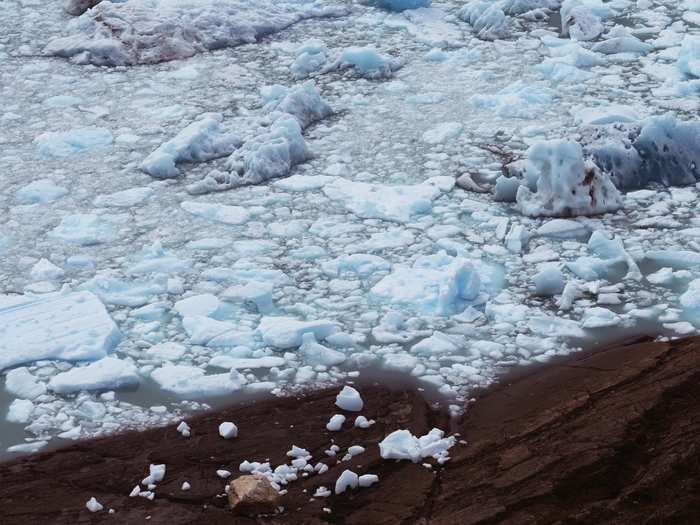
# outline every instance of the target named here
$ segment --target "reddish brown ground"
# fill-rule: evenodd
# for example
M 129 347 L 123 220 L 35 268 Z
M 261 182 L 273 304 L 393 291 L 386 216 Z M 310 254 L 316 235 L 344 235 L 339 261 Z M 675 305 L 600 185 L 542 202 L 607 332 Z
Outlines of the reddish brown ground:
M 462 525 L 475 524 L 700 524 L 700 337 L 669 343 L 638 343 L 571 358 L 561 363 L 536 369 L 484 392 L 455 428 L 469 443 L 452 448 L 452 459 L 444 469 L 430 470 L 412 463 L 381 461 L 376 444 L 389 432 L 402 427 L 421 433 L 434 426 L 450 428 L 445 416 L 435 412 L 414 392 L 392 392 L 378 385 L 362 387 L 366 415 L 379 422 L 368 430 L 355 429 L 346 423 L 345 431 L 330 434 L 323 426 L 335 411 L 333 404 L 336 389 L 302 398 L 272 401 L 201 416 L 191 421 L 194 436 L 185 440 L 171 427 L 92 441 L 0 465 L 0 521 L 3 525 L 105 523 L 213 524 L 302 523 Z M 223 467 L 235 472 L 243 459 L 281 462 L 292 443 L 309 449 L 316 459 L 322 459 L 332 437 L 342 447 L 361 443 L 368 451 L 350 462 L 332 466 L 328 473 L 291 482 L 283 515 L 256 519 L 232 517 L 220 495 L 224 483 L 214 472 Z M 344 467 L 380 475 L 379 485 L 312 502 L 308 500 L 318 485 L 331 486 Z M 154 501 L 127 497 L 134 485 L 146 475 L 148 463 L 167 463 L 167 473 Z M 223 419 L 237 422 L 241 436 L 229 442 L 217 437 L 217 426 Z M 116 511 L 113 515 L 88 513 L 83 504 L 92 496 Z M 193 485 L 190 493 L 179 490 L 184 479 Z

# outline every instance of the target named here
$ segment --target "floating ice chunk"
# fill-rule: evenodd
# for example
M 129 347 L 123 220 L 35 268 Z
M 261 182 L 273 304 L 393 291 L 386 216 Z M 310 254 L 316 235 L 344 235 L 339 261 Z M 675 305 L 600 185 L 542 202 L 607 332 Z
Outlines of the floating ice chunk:
M 452 257 L 443 252 L 435 255 L 419 257 L 412 267 L 395 266 L 393 271 L 376 284 L 370 291 L 370 299 L 431 315 L 447 315 L 457 313 L 462 310 L 469 302 L 478 299 L 481 288 L 481 280 L 478 272 L 471 262 L 459 257 Z
M 50 390 L 60 394 L 67 394 L 84 390 L 90 391 L 95 390 L 111 390 L 138 385 L 140 381 L 138 372 L 134 363 L 113 357 L 106 357 L 82 367 L 77 366 L 68 371 L 60 373 L 50 379 L 48 386 Z
M 589 231 L 586 225 L 576 221 L 567 219 L 555 219 L 544 222 L 537 230 L 538 235 L 545 237 L 564 238 L 576 238 L 586 235 Z
M 557 263 L 553 263 L 543 265 L 533 279 L 535 286 L 535 294 L 541 296 L 553 296 L 561 293 L 564 287 L 564 277 Z
M 239 206 L 235 206 L 212 203 L 189 201 L 183 201 L 180 205 L 183 210 L 194 215 L 216 222 L 232 225 L 238 225 L 243 224 L 250 219 L 250 214 L 246 208 Z
M 380 454 L 383 459 L 409 460 L 415 463 L 426 457 L 434 457 L 435 459 L 446 458 L 449 449 L 456 443 L 456 439 L 453 437 L 444 438 L 444 432 L 434 428 L 427 434 L 418 438 L 413 435 L 409 430 L 398 430 L 393 432 L 386 437 L 379 444 Z
M 93 513 L 99 512 L 100 511 L 104 509 L 103 505 L 98 502 L 94 497 L 91 497 L 85 505 L 88 510 Z
M 423 133 L 423 141 L 429 144 L 441 144 L 456 138 L 461 134 L 463 127 L 461 123 L 457 122 L 444 122 L 428 130 Z
M 237 324 L 230 321 L 223 321 L 212 319 L 206 316 L 199 315 L 185 316 L 182 321 L 183 328 L 190 338 L 190 344 L 202 345 L 210 347 L 241 346 L 254 346 L 255 342 L 254 333 L 240 330 Z
M 152 359 L 156 359 L 160 361 L 176 361 L 186 354 L 187 348 L 186 346 L 179 343 L 167 342 L 169 343 L 161 343 L 154 345 L 145 352 Z
M 436 331 L 429 337 L 424 339 L 411 347 L 411 352 L 415 354 L 433 355 L 448 354 L 456 354 L 461 346 L 450 336 L 441 332 Z
M 105 272 L 99 274 L 79 287 L 80 289 L 89 291 L 95 294 L 103 301 L 108 304 L 123 306 L 128 306 L 133 308 L 145 305 L 152 301 L 154 296 L 167 292 L 167 276 L 163 275 L 156 276 L 152 279 L 145 281 L 125 281 L 115 278 L 111 272 Z
M 228 167 L 232 174 L 229 182 L 232 187 L 259 183 L 287 175 L 295 165 L 303 163 L 309 159 L 310 155 L 302 134 L 302 130 L 297 119 L 289 115 L 282 115 L 270 126 L 247 142 L 228 159 Z
M 588 329 L 615 326 L 621 323 L 622 319 L 615 313 L 607 309 L 599 307 L 594 307 L 585 309 L 581 325 L 582 327 Z
M 352 387 L 348 386 L 344 386 L 343 388 L 336 397 L 335 405 L 343 410 L 357 412 L 361 411 L 364 405 L 363 401 L 358 391 Z
M 49 232 L 49 236 L 68 243 L 83 246 L 89 246 L 113 241 L 116 237 L 115 229 L 112 223 L 103 217 L 93 214 L 73 214 L 64 216 L 59 224 L 54 229 Z
M 219 307 L 220 303 L 217 297 L 211 294 L 200 294 L 198 295 L 190 296 L 175 303 L 174 308 L 181 317 L 192 316 L 208 316 L 215 312 Z
M 584 162 L 581 147 L 577 142 L 555 141 L 537 142 L 527 150 L 528 160 L 526 171 L 529 177 L 536 177 L 536 193 L 525 186 L 520 187 L 517 194 L 517 206 L 521 213 L 531 216 L 567 216 L 600 214 L 617 210 L 621 207 L 621 196 L 607 175 L 603 174 L 591 161 Z
M 485 108 L 503 118 L 517 118 L 532 119 L 539 115 L 553 101 L 554 93 L 549 89 L 530 85 L 518 80 L 492 94 L 473 95 L 469 100 L 470 105 L 477 108 Z
M 642 159 L 642 165 L 639 170 L 638 177 L 642 185 L 652 181 L 660 182 L 666 186 L 675 185 L 679 186 L 693 184 L 700 179 L 700 122 L 683 122 L 670 115 L 662 117 L 655 117 L 647 119 L 642 127 L 639 135 L 634 142 L 634 147 Z
M 190 427 L 185 421 L 181 421 L 178 425 L 176 429 L 176 431 L 186 438 L 191 436 L 191 429 Z
M 335 487 L 335 493 L 340 494 L 344 492 L 349 489 L 354 489 L 358 487 L 358 475 L 350 470 L 344 470 L 339 477 L 336 482 Z
M 689 283 L 687 289 L 680 297 L 680 303 L 682 307 L 688 310 L 696 310 L 700 309 L 700 279 L 695 279 Z
M 517 193 L 520 183 L 518 179 L 514 177 L 507 177 L 502 175 L 497 178 L 494 190 L 494 200 L 498 202 L 515 202 Z
M 380 54 L 375 48 L 369 46 L 365 47 L 352 46 L 343 49 L 335 61 L 323 68 L 322 72 L 325 73 L 330 71 L 339 70 L 351 69 L 361 76 L 374 79 L 391 77 L 394 71 L 399 68 L 399 64 L 390 58 Z
M 176 0 L 158 0 L 150 1 L 128 0 L 121 2 L 102 1 L 68 25 L 69 36 L 52 39 L 44 50 L 45 54 L 70 58 L 76 63 L 112 66 L 154 63 L 185 58 L 205 51 L 251 43 L 305 19 L 338 16 L 347 12 L 346 8 L 338 6 L 325 6 L 312 2 L 261 0 L 251 3 L 246 0 L 202 0 L 191 2 Z
M 677 62 L 677 67 L 683 77 L 687 79 L 700 79 L 700 36 L 694 35 L 685 35 L 682 42 Z
M 574 116 L 575 121 L 583 125 L 604 125 L 618 123 L 633 123 L 640 120 L 639 114 L 635 108 L 625 105 L 616 104 L 607 106 L 593 107 L 586 107 L 575 111 Z
M 697 330 L 691 323 L 684 321 L 679 322 L 669 323 L 662 323 L 663 328 L 670 330 L 680 335 L 687 335 L 695 333 Z
M 595 39 L 602 34 L 604 27 L 600 17 L 609 14 L 599 1 L 581 0 L 564 0 L 561 7 L 560 14 L 563 36 L 570 36 L 572 40 L 587 41 Z
M 528 325 L 533 332 L 537 334 L 549 337 L 567 337 L 582 338 L 586 335 L 577 322 L 572 320 L 551 316 L 544 316 L 539 316 L 533 317 L 528 321 Z
M 471 25 L 476 36 L 483 40 L 494 40 L 507 38 L 511 34 L 510 21 L 501 8 L 498 3 L 489 2 L 482 0 L 470 0 L 458 13 L 458 17 Z
M 336 177 L 324 175 L 305 175 L 297 174 L 274 182 L 273 185 L 286 191 L 295 192 L 302 192 L 320 189 L 324 187 L 327 184 L 333 181 Z
M 454 186 L 454 178 L 443 176 L 431 178 L 421 184 L 398 186 L 389 186 L 352 181 L 345 179 L 339 178 L 324 187 L 323 192 L 332 200 L 337 201 L 348 210 L 362 218 L 376 218 L 396 222 L 409 222 L 418 215 L 429 213 L 432 209 L 432 201 L 438 198 L 442 193 L 450 191 Z
M 48 441 L 43 440 L 33 441 L 34 442 L 20 444 L 12 446 L 7 448 L 7 452 L 12 453 L 33 453 L 48 445 Z
M 664 266 L 670 267 L 674 269 L 692 269 L 700 266 L 700 253 L 691 251 L 681 250 L 652 250 L 645 253 L 645 259 L 651 262 Z
M 645 55 L 654 49 L 652 45 L 642 41 L 632 35 L 622 36 L 610 38 L 597 43 L 592 46 L 591 51 L 608 55 L 622 53 L 630 53 L 640 55 Z
M 637 264 L 632 257 L 628 254 L 620 237 L 616 236 L 610 239 L 601 231 L 595 231 L 591 236 L 588 243 L 588 248 L 593 252 L 605 260 L 622 260 L 627 264 L 628 272 L 625 278 L 640 281 L 642 278 L 642 274 Z
M 431 335 L 432 331 L 417 330 L 413 327 L 407 325 L 403 316 L 398 312 L 390 311 L 382 317 L 379 324 L 372 329 L 372 335 L 379 343 L 407 343 L 419 337 L 424 336 L 426 337 Z
M 65 274 L 64 270 L 42 257 L 37 263 L 35 263 L 30 272 L 30 277 L 37 281 L 48 281 L 61 279 Z
M 304 333 L 302 336 L 302 343 L 299 348 L 299 352 L 304 358 L 306 363 L 315 366 L 319 365 L 326 366 L 335 366 L 343 363 L 347 359 L 346 355 L 342 352 L 328 348 L 316 342 L 316 339 L 313 333 Z
M 272 297 L 272 293 L 274 288 L 274 284 L 269 282 L 255 281 L 250 281 L 244 285 L 235 285 L 230 287 L 223 292 L 222 297 L 225 301 L 249 301 L 255 304 L 259 312 L 263 314 L 270 313 L 274 308 Z
M 521 253 L 523 250 L 529 239 L 529 233 L 522 224 L 514 224 L 505 236 L 505 245 L 508 250 L 513 253 Z
M 45 178 L 34 181 L 19 189 L 15 194 L 18 201 L 22 204 L 45 204 L 53 202 L 68 194 L 68 190 L 64 187 L 56 185 L 53 180 Z
M 137 257 L 137 261 L 127 269 L 127 273 L 131 275 L 154 274 L 166 274 L 184 272 L 191 270 L 191 261 L 183 260 L 165 250 L 158 240 L 154 244 L 145 247 Z
M 242 389 L 246 383 L 246 379 L 234 370 L 229 373 L 206 375 L 202 369 L 190 366 L 166 364 L 152 372 L 151 376 L 163 389 L 184 397 L 205 397 L 223 395 Z
M 129 208 L 136 206 L 143 203 L 148 199 L 153 196 L 154 192 L 150 187 L 136 187 L 110 194 L 100 195 L 94 199 L 94 205 L 97 207 L 106 207 Z
M 265 344 L 281 349 L 298 347 L 302 344 L 304 334 L 309 333 L 313 334 L 317 340 L 321 340 L 338 331 L 338 326 L 335 322 L 326 320 L 302 321 L 289 317 L 271 317 L 267 316 L 262 318 L 257 330 L 260 333 Z
M 341 276 L 348 273 L 356 275 L 363 278 L 369 277 L 375 273 L 390 270 L 391 266 L 386 260 L 378 256 L 358 253 L 359 254 L 345 255 L 321 264 L 322 269 L 327 275 L 336 276 Z
M 9 393 L 19 398 L 32 400 L 46 392 L 46 386 L 41 382 L 25 367 L 20 367 L 8 371 L 5 377 L 5 390 Z
M 331 417 L 329 421 L 326 425 L 326 429 L 333 432 L 340 431 L 344 422 L 345 422 L 346 418 L 345 416 L 340 414 L 336 414 Z
M 242 143 L 238 136 L 232 133 L 226 133 L 220 129 L 220 125 L 223 120 L 223 115 L 216 113 L 208 113 L 186 127 L 173 138 L 160 146 L 141 163 L 140 169 L 156 178 L 172 178 L 177 176 L 176 163 L 185 162 L 204 162 L 229 155 Z
M 363 3 L 385 9 L 390 11 L 394 11 L 398 12 L 413 9 L 428 7 L 430 7 L 432 0 L 363 0 Z
M 7 421 L 13 423 L 20 423 L 24 424 L 29 422 L 35 407 L 33 402 L 31 400 L 23 399 L 15 399 L 9 406 L 6 418 Z
M 324 119 L 332 114 L 332 109 L 321 96 L 315 85 L 312 81 L 308 81 L 292 89 L 288 89 L 284 88 L 284 95 L 278 98 L 272 100 L 265 105 L 266 112 L 279 112 L 290 115 L 296 118 L 302 130 L 304 130 L 313 123 Z
M 325 65 L 328 59 L 328 50 L 323 42 L 319 40 L 308 40 L 295 50 L 296 58 L 290 69 L 294 78 L 306 78 L 322 69 Z
M 0 296 L 0 370 L 20 364 L 45 359 L 78 360 L 89 360 L 102 358 L 118 344 L 121 338 L 121 334 L 98 298 L 90 292 L 76 292 L 65 295 L 55 294 L 37 297 L 23 296 L 16 297 Z
M 84 127 L 62 132 L 50 132 L 44 133 L 35 138 L 34 142 L 37 146 L 39 154 L 43 157 L 48 158 L 66 158 L 74 155 L 107 148 L 112 146 L 113 140 L 112 132 L 105 128 L 93 127 Z
M 212 358 L 209 362 L 209 366 L 213 366 L 230 369 L 254 369 L 280 367 L 286 365 L 286 361 L 283 357 L 267 356 L 256 358 L 238 358 L 225 355 L 220 355 Z
M 506 14 L 513 15 L 520 15 L 538 9 L 553 9 L 559 6 L 559 0 L 505 0 L 503 3 L 503 9 Z
M 226 439 L 230 439 L 238 436 L 238 428 L 234 423 L 230 422 L 224 422 L 219 425 L 219 434 L 222 438 Z

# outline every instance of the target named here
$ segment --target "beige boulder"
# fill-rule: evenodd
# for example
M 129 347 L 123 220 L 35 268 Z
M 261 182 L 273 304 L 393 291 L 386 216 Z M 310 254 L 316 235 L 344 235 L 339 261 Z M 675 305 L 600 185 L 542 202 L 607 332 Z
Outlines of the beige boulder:
M 244 475 L 234 480 L 229 484 L 228 499 L 230 508 L 235 514 L 252 516 L 262 514 L 274 513 L 277 509 L 279 500 L 279 494 L 273 487 L 268 479 L 263 476 L 257 475 Z

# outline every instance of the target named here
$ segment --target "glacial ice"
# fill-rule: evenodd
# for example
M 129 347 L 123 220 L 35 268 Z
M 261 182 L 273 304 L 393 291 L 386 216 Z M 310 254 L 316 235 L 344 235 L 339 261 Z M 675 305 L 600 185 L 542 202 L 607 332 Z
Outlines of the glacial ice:
M 578 143 L 563 141 L 538 142 L 527 150 L 526 177 L 536 179 L 535 188 L 520 187 L 516 196 L 518 211 L 529 216 L 563 216 L 592 215 L 615 211 L 621 207 L 620 194 L 607 175 L 601 172 L 599 168 L 589 161 L 584 161 L 582 149 Z
M 92 360 L 104 357 L 115 348 L 121 339 L 121 335 L 117 327 L 98 298 L 90 292 L 75 292 L 64 295 L 56 294 L 35 297 L 27 296 L 0 296 L 0 370 L 10 367 L 43 359 L 55 359 L 71 361 Z
M 93 127 L 86 127 L 73 129 L 61 132 L 51 132 L 43 133 L 36 137 L 34 141 L 40 156 L 48 158 L 66 158 L 78 154 L 94 152 L 94 151 L 111 147 L 113 140 L 112 134 L 107 128 Z
M 410 9 L 415 9 L 425 7 L 430 7 L 432 0 L 363 0 L 363 3 L 392 11 L 396 11 L 398 12 Z
M 30 183 L 18 190 L 15 194 L 18 201 L 22 204 L 45 204 L 53 202 L 70 193 L 66 188 L 58 185 L 51 179 L 39 179 Z
M 140 381 L 136 367 L 133 363 L 113 357 L 106 357 L 82 367 L 77 366 L 68 371 L 60 373 L 52 377 L 48 384 L 48 389 L 59 394 L 67 394 L 85 390 L 112 390 L 122 388 L 126 386 L 137 386 Z
M 312 334 L 318 340 L 324 339 L 339 330 L 338 326 L 335 322 L 326 320 L 308 321 L 300 321 L 296 319 L 288 317 L 274 317 L 268 316 L 262 318 L 258 326 L 257 330 L 266 344 L 279 349 L 285 349 L 298 347 L 302 344 L 304 335 L 308 333 Z
M 458 13 L 458 17 L 471 25 L 478 38 L 485 40 L 494 40 L 507 38 L 511 35 L 510 21 L 503 11 L 498 2 L 489 2 L 482 0 L 470 0 Z
M 56 38 L 50 41 L 44 50 L 46 54 L 69 58 L 76 63 L 112 66 L 148 64 L 185 58 L 205 51 L 251 43 L 306 19 L 338 16 L 346 12 L 341 5 L 331 6 L 318 2 L 257 0 L 254 4 L 241 0 L 127 0 L 123 2 L 103 1 L 68 24 L 68 36 Z
M 429 213 L 432 208 L 432 201 L 436 199 L 443 193 L 451 190 L 454 185 L 454 178 L 443 176 L 437 176 L 417 185 L 405 185 L 391 186 L 352 181 L 339 178 L 324 186 L 323 191 L 326 196 L 335 201 L 356 215 L 363 218 L 376 218 L 401 223 L 411 221 L 419 215 Z
M 481 289 L 481 282 L 478 271 L 468 260 L 458 257 L 452 257 L 443 252 L 434 255 L 419 257 L 412 266 L 395 266 L 390 274 L 377 283 L 370 291 L 370 296 L 373 300 L 409 310 L 413 310 L 428 315 L 448 315 L 461 312 L 469 303 L 478 299 Z
M 182 130 L 174 137 L 160 146 L 143 161 L 140 167 L 143 171 L 156 178 L 172 178 L 177 176 L 176 163 L 185 162 L 205 162 L 213 159 L 230 155 L 241 143 L 240 138 L 234 133 L 222 131 L 219 126 L 223 120 L 223 114 L 205 114 Z
M 167 364 L 151 372 L 151 377 L 158 383 L 160 387 L 177 395 L 190 398 L 195 397 L 220 396 L 232 393 L 243 388 L 247 381 L 241 374 L 234 370 L 228 373 L 207 375 L 201 368 L 183 365 Z

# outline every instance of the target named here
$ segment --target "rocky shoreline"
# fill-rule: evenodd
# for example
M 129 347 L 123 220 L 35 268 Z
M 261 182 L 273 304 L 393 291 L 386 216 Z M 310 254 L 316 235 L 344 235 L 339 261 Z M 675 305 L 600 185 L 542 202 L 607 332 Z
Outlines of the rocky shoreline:
M 632 523 L 697 523 L 700 516 L 700 402 L 700 337 L 664 342 L 641 341 L 576 355 L 554 364 L 528 369 L 481 393 L 458 421 L 435 409 L 413 390 L 393 390 L 381 385 L 357 385 L 365 404 L 361 414 L 377 422 L 366 429 L 347 424 L 339 432 L 326 431 L 326 422 L 338 409 L 333 405 L 338 388 L 294 398 L 267 401 L 217 411 L 188 420 L 192 435 L 186 439 L 173 426 L 82 442 L 60 449 L 0 464 L 0 517 L 3 524 L 158 523 L 233 523 L 456 524 L 531 523 L 603 524 Z M 289 483 L 280 503 L 284 510 L 273 515 L 252 517 L 231 514 L 217 469 L 228 469 L 236 479 L 242 461 L 270 461 L 273 466 L 284 463 L 293 444 L 303 448 L 330 467 L 327 472 L 308 475 Z M 381 459 L 377 443 L 399 427 L 420 436 L 436 426 L 456 435 L 460 441 L 450 451 L 451 460 L 442 466 L 431 460 L 431 466 Z M 380 481 L 371 487 L 313 498 L 318 486 L 332 487 L 344 469 L 377 475 Z M 156 490 L 156 498 L 128 497 L 133 488 L 148 472 L 149 464 L 167 464 L 167 474 Z M 333 442 L 342 450 L 354 445 L 364 446 L 365 452 L 345 461 L 324 453 Z M 240 433 L 234 440 L 223 440 L 217 430 L 222 421 L 235 421 Z M 84 504 L 93 496 L 104 505 L 104 511 L 91 513 Z M 185 480 L 192 488 L 182 491 Z

